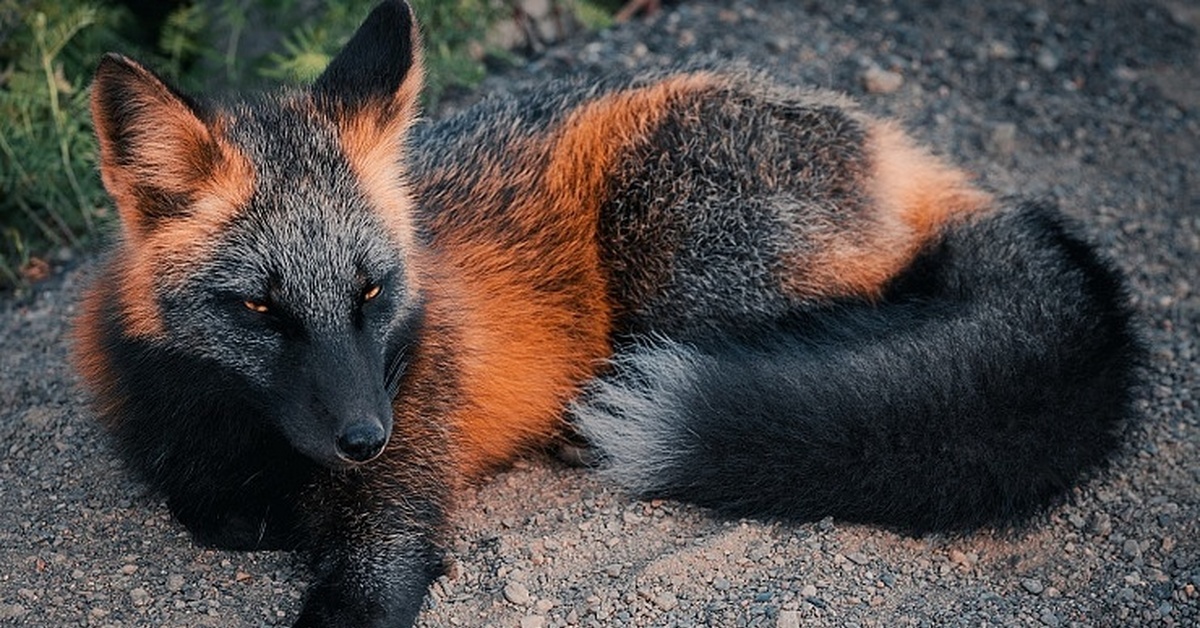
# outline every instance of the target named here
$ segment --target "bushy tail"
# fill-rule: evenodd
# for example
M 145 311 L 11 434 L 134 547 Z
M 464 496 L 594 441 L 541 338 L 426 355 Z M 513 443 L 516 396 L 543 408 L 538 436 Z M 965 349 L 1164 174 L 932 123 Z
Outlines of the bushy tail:
M 1128 416 L 1140 352 L 1119 276 L 1050 209 L 1027 203 L 952 228 L 895 281 L 881 305 L 847 304 L 797 314 L 768 328 L 700 340 L 649 339 L 619 351 L 612 373 L 597 382 L 573 410 L 579 429 L 601 453 L 613 476 L 640 495 L 687 500 L 731 514 L 804 521 L 826 517 L 884 525 L 914 533 L 1012 524 L 1062 498 L 1087 471 L 1101 465 L 1116 446 L 1121 423 Z

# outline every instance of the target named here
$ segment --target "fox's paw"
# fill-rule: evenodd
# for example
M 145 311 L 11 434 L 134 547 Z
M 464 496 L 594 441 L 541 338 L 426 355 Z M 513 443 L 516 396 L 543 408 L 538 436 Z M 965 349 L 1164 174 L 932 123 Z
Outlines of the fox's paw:
M 379 529 L 379 535 L 391 542 L 377 543 L 360 538 L 356 543 L 311 548 L 315 578 L 295 627 L 407 628 L 413 625 L 421 608 L 428 588 L 437 577 L 446 572 L 444 552 L 420 534 L 409 531 Z
M 422 576 L 414 573 L 396 576 L 392 579 L 381 577 L 373 582 L 364 582 L 353 574 L 333 574 L 313 585 L 299 617 L 294 625 L 298 628 L 335 628 L 344 627 L 379 628 L 407 628 L 413 625 L 420 611 L 429 582 Z

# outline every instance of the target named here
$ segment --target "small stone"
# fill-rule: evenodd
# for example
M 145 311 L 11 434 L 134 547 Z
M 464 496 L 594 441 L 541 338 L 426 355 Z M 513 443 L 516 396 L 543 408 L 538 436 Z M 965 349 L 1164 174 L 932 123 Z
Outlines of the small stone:
M 120 573 L 127 575 L 131 575 L 137 571 L 138 567 L 133 564 L 126 564 L 119 569 Z
M 784 38 L 779 37 L 775 38 L 771 38 L 766 41 L 766 45 L 769 51 L 776 54 L 786 52 L 791 46 L 791 41 Z
M 995 60 L 1011 60 L 1017 58 L 1017 52 L 1005 42 L 998 41 L 994 41 L 989 44 L 987 52 L 988 57 Z
M 524 606 L 529 604 L 532 600 L 531 596 L 526 586 L 518 582 L 513 581 L 508 583 L 503 589 L 503 595 L 509 602 L 519 606 Z
M 731 587 L 731 582 L 727 579 L 718 577 L 713 579 L 712 586 L 719 591 L 728 591 Z
M 1036 29 L 1042 28 L 1048 24 L 1050 20 L 1050 16 L 1045 10 L 1039 9 L 1033 9 L 1028 12 L 1024 16 L 1027 23 L 1031 26 Z
M 870 560 L 868 556 L 861 552 L 854 552 L 848 555 L 849 560 L 859 565 L 864 565 L 868 564 Z
M 545 624 L 545 617 L 538 615 L 530 615 L 522 618 L 520 621 L 520 628 L 544 628 Z
M 1036 62 L 1039 68 L 1047 72 L 1053 72 L 1060 66 L 1060 61 L 1057 55 L 1047 48 L 1043 48 L 1036 54 Z
M 777 619 L 776 628 L 800 628 L 801 625 L 799 612 L 794 610 L 783 610 L 780 611 Z
M 541 18 L 550 14 L 551 10 L 551 4 L 549 0 L 522 0 L 519 4 L 521 9 L 529 16 L 535 18 Z
M 13 604 L 11 605 L 0 605 L 0 619 L 19 619 L 27 613 L 27 609 L 22 604 Z
M 678 601 L 675 595 L 670 592 L 665 592 L 655 596 L 652 600 L 655 605 L 664 611 L 669 611 L 673 609 L 678 605 Z
M 1044 589 L 1043 583 L 1036 579 L 1023 579 L 1021 582 L 1021 586 L 1030 593 L 1036 595 L 1040 594 Z
M 962 566 L 967 566 L 969 563 L 965 553 L 956 549 L 954 549 L 949 551 L 948 557 L 952 563 Z
M 865 88 L 869 93 L 876 94 L 887 94 L 895 92 L 903 85 L 904 79 L 901 74 L 883 69 L 877 66 L 872 66 L 862 73 L 861 79 Z
M 815 597 L 817 594 L 817 589 L 813 584 L 808 584 L 801 588 L 800 594 L 802 597 L 807 598 Z
M 620 564 L 613 564 L 606 566 L 604 571 L 606 575 L 612 578 L 616 578 L 621 575 L 622 567 Z
M 169 592 L 181 592 L 185 584 L 185 580 L 183 576 L 178 574 L 170 574 L 166 580 L 166 586 Z
M 133 589 L 129 592 L 130 598 L 134 606 L 144 606 L 150 603 L 152 598 L 147 590 L 141 587 L 138 587 Z
M 1016 144 L 1017 128 L 1016 124 L 1009 122 L 1003 122 L 995 125 L 992 129 L 989 136 L 989 147 L 992 152 L 1002 155 L 1012 155 L 1016 149 Z M 1082 527 L 1082 518 L 1080 518 L 1081 524 L 1077 527 Z M 1078 518 L 1078 514 L 1073 516 Z
M 1056 628 L 1061 624 L 1061 621 L 1057 615 L 1051 611 L 1047 610 L 1040 614 L 1039 619 L 1044 625 Z
M 1129 558 L 1136 558 L 1141 554 L 1141 550 L 1137 541 L 1133 539 L 1126 539 L 1122 546 L 1122 551 L 1125 556 Z

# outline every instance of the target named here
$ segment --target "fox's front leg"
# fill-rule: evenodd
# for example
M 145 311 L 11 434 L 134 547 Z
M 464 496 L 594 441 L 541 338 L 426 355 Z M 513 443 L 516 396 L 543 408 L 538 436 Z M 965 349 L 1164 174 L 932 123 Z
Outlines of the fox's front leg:
M 315 578 L 296 624 L 300 627 L 407 627 L 413 625 L 431 582 L 444 572 L 444 555 L 440 541 L 446 518 L 444 500 L 427 486 L 423 490 L 382 482 L 389 470 L 381 463 L 337 477 L 331 477 L 314 488 L 305 505 L 309 541 L 307 547 Z

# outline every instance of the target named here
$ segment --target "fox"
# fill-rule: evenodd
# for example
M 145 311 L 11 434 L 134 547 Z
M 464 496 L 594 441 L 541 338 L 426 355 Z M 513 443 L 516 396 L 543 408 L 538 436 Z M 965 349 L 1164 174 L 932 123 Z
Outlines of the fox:
M 527 93 L 494 96 L 440 121 L 420 117 L 423 70 L 420 28 L 405 1 L 383 0 L 310 86 L 208 99 L 185 94 L 140 63 L 112 52 L 100 59 L 90 93 L 102 181 L 117 210 L 119 230 L 84 293 L 74 328 L 73 362 L 117 454 L 201 545 L 238 550 L 287 549 L 305 556 L 313 574 L 296 626 L 408 626 L 415 623 L 430 583 L 445 571 L 457 496 L 524 453 L 563 447 L 638 497 L 683 500 L 725 515 L 799 524 L 831 517 L 917 535 L 1020 526 L 1062 501 L 1111 461 L 1131 420 L 1142 350 L 1122 275 L 1060 210 L 1045 202 L 997 195 L 911 138 L 898 123 L 872 116 L 843 95 L 780 83 L 743 65 L 712 65 L 552 83 Z

